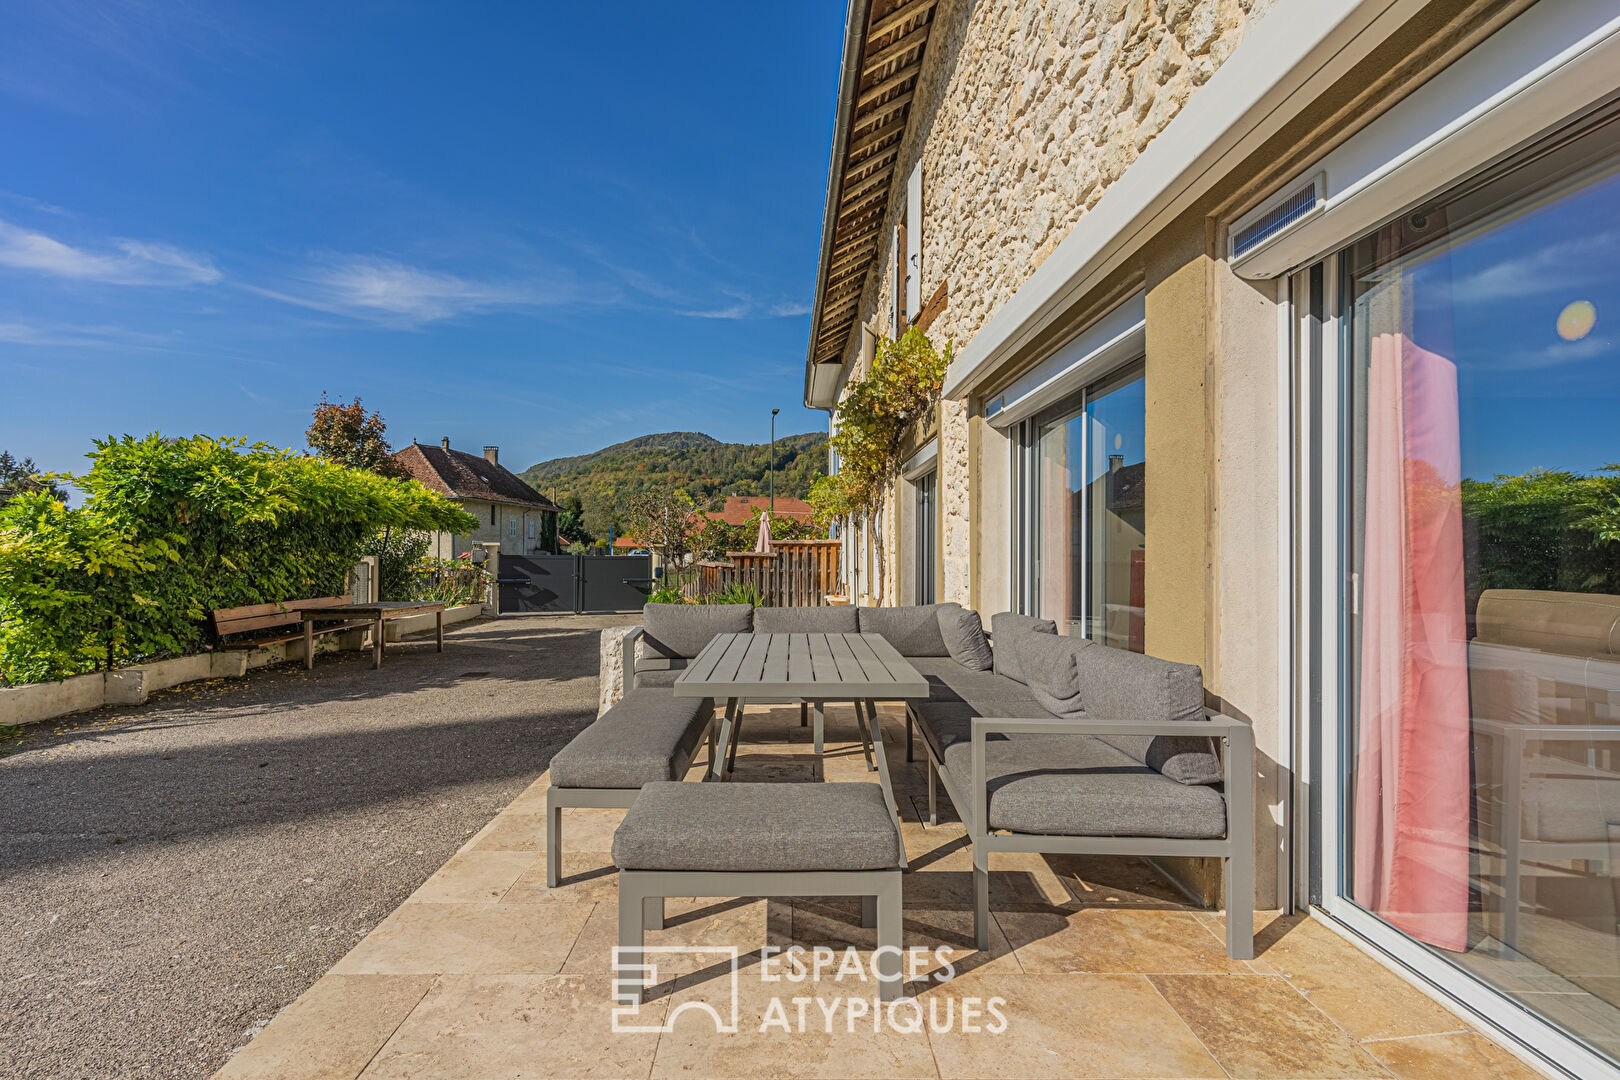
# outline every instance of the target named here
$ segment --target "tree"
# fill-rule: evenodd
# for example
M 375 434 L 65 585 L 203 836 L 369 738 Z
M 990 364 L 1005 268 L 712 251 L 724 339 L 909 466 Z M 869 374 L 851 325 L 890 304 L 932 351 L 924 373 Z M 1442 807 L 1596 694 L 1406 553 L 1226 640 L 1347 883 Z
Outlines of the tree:
M 8 450 L 0 452 L 0 488 L 6 488 L 16 493 L 45 491 L 52 497 L 65 504 L 69 500 L 66 491 L 54 480 L 41 475 L 41 471 L 30 457 L 18 460 Z
M 611 498 L 605 494 L 594 492 L 585 498 L 580 516 L 580 522 L 586 532 L 599 542 L 606 543 L 615 530 L 618 520 L 617 510 Z
M 315 406 L 310 427 L 306 431 L 307 444 L 321 457 L 346 467 L 370 471 L 390 478 L 408 478 L 409 472 L 391 457 L 391 448 L 386 438 L 386 424 L 380 413 L 364 410 L 359 396 L 346 405 L 341 398 L 330 402 L 323 390 L 321 401 Z
M 682 566 L 692 552 L 702 520 L 690 497 L 682 490 L 675 488 L 662 488 L 641 493 L 631 499 L 626 520 L 626 533 L 655 552 L 665 567 L 673 568 Z

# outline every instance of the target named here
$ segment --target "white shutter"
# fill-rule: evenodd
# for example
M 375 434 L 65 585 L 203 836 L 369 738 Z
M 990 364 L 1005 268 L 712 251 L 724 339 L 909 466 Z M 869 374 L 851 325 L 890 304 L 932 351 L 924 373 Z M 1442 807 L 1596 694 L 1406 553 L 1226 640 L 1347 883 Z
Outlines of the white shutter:
M 921 256 L 923 231 L 922 165 L 919 161 L 909 176 L 907 189 L 905 275 L 905 311 L 907 321 L 914 320 L 921 311 Z
M 893 253 L 894 277 L 891 302 L 891 321 L 889 338 L 897 339 L 900 335 L 903 318 L 905 291 L 905 253 L 900 248 L 903 241 L 902 230 L 897 224 L 892 232 L 891 247 Z

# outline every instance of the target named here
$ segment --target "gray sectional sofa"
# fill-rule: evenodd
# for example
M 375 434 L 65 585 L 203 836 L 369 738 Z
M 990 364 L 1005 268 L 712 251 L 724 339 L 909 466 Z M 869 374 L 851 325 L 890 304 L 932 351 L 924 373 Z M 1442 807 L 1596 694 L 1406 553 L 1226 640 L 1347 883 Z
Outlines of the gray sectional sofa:
M 1054 623 L 1008 613 L 996 615 L 986 636 L 976 614 L 953 604 L 891 608 L 752 609 L 742 605 L 694 606 L 649 604 L 641 627 L 625 639 L 624 672 L 633 685 L 624 698 L 554 758 L 548 801 L 548 875 L 554 883 L 560 863 L 560 811 L 565 806 L 631 806 L 641 784 L 682 778 L 707 731 L 713 760 L 714 712 L 692 699 L 677 699 L 668 688 L 714 634 L 729 632 L 856 632 L 881 634 L 930 681 L 928 700 L 907 702 L 907 752 L 910 760 L 916 727 L 927 752 L 930 816 L 934 818 L 936 778 L 957 807 L 973 843 L 976 939 L 987 949 L 989 855 L 1007 851 L 1219 857 L 1224 861 L 1227 952 L 1236 959 L 1253 957 L 1252 733 L 1244 723 L 1206 709 L 1200 669 L 1057 635 Z

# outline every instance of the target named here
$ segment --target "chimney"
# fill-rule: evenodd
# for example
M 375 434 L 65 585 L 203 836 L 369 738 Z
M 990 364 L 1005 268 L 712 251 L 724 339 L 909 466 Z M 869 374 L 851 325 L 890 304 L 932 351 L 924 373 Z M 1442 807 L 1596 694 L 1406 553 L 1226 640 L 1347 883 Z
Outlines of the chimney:
M 1124 455 L 1119 453 L 1108 454 L 1108 470 L 1110 474 L 1114 473 L 1123 467 Z
M 490 464 L 498 464 L 498 446 L 486 446 L 483 449 L 483 456 Z
M 450 448 L 450 441 L 448 435 L 441 438 L 441 449 L 448 451 Z

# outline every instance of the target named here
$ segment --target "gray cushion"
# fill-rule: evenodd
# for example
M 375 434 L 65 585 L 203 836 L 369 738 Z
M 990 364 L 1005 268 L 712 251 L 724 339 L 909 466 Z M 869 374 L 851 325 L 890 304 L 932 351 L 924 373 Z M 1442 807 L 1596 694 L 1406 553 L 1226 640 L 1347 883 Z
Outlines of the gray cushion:
M 899 831 L 876 783 L 741 783 L 712 784 L 654 783 L 644 787 L 616 832 L 611 850 L 619 869 L 763 872 L 834 870 L 854 871 L 899 868 L 901 852 Z
M 660 688 L 667 689 L 672 687 L 677 679 L 683 673 L 684 668 L 638 668 L 634 675 L 634 687 L 639 688 Z
M 919 702 L 915 707 L 919 722 L 919 729 L 938 759 L 949 747 L 971 739 L 971 722 L 975 717 L 1025 719 L 1048 718 L 1031 696 L 1022 700 L 1010 699 L 982 701 L 971 704 L 960 700 Z
M 992 669 L 992 652 L 984 634 L 981 621 L 977 612 L 955 605 L 942 605 L 937 614 L 940 630 L 950 656 L 968 670 L 985 671 Z
M 698 698 L 677 698 L 668 690 L 637 687 L 595 721 L 553 757 L 550 766 L 552 784 L 557 787 L 580 788 L 637 788 L 649 782 L 680 779 L 680 772 L 690 760 L 713 709 L 708 701 Z
M 1057 631 L 1056 623 L 1052 620 L 1008 612 L 993 614 L 991 621 L 992 635 L 994 639 L 993 662 L 996 673 L 1022 683 L 1026 681 L 1019 663 L 1016 651 L 1013 647 L 1013 639 L 1021 634 L 1032 633 L 1056 635 Z
M 904 657 L 946 657 L 950 655 L 939 626 L 938 610 L 942 605 L 893 607 L 862 607 L 857 609 L 859 632 L 880 634 Z
M 823 607 L 790 607 L 784 608 L 762 607 L 754 611 L 753 631 L 759 633 L 858 633 L 857 609 L 849 605 L 831 605 Z
M 1105 720 L 1176 721 L 1205 722 L 1201 671 L 1198 666 L 1176 663 L 1123 650 L 1099 646 L 1077 653 L 1078 692 L 1088 716 Z M 1104 736 L 1109 743 L 1141 762 L 1183 784 L 1216 784 L 1222 780 L 1220 762 L 1211 737 L 1193 735 L 1185 737 Z
M 1086 713 L 1086 703 L 1081 693 L 1077 675 L 1077 659 L 1080 654 L 1100 647 L 1087 640 L 1066 636 L 1027 633 L 1015 636 L 1011 646 L 1017 657 L 1028 688 L 1047 712 L 1059 717 L 1075 718 Z
M 692 659 L 717 634 L 751 632 L 753 609 L 751 605 L 698 605 L 650 603 L 644 606 L 642 650 L 647 656 Z
M 1087 735 L 1033 735 L 993 737 L 985 745 L 989 828 L 1044 835 L 1091 836 L 1134 836 L 1199 839 L 1225 836 L 1225 801 L 1214 788 L 1179 784 L 1106 743 Z M 944 764 L 954 788 L 965 798 L 971 798 L 971 745 L 964 740 L 944 750 Z

